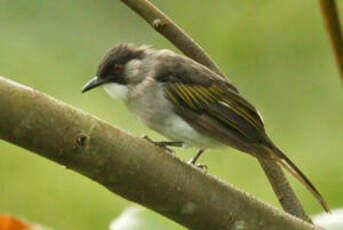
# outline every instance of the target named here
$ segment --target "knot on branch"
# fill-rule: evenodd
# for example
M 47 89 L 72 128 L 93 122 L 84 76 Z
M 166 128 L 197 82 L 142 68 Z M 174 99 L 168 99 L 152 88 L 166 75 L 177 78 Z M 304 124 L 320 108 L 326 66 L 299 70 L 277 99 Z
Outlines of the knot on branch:
M 80 149 L 84 148 L 89 141 L 89 136 L 82 134 L 80 134 L 80 135 L 73 139 L 73 148 L 76 149 Z
M 152 21 L 152 25 L 155 30 L 160 30 L 167 24 L 159 18 L 157 18 Z

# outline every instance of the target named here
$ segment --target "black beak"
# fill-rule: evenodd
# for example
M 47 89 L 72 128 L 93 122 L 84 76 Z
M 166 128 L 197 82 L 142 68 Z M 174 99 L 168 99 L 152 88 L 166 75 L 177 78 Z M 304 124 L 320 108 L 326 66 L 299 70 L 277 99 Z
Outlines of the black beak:
M 101 85 L 107 81 L 105 80 L 100 78 L 96 76 L 97 77 L 95 77 L 92 79 L 83 87 L 82 92 L 83 93 L 87 91 L 89 91 L 89 90 Z

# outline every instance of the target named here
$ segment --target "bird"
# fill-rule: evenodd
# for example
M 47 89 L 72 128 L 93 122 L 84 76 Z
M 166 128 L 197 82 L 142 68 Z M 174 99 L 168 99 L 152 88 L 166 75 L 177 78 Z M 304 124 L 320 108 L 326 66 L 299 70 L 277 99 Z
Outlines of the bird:
M 291 174 L 311 192 L 326 212 L 330 212 L 327 203 L 315 187 L 299 168 L 276 146 L 266 134 L 263 118 L 254 106 L 240 94 L 238 90 L 228 79 L 224 78 L 208 68 L 190 58 L 167 49 L 154 49 L 146 45 L 139 46 L 129 43 L 121 43 L 108 50 L 98 66 L 96 74 L 82 89 L 83 93 L 101 85 L 111 97 L 122 100 L 126 105 L 129 111 L 140 121 L 151 129 L 161 134 L 172 141 L 160 142 L 161 146 L 176 145 L 190 146 L 200 149 L 197 153 L 188 163 L 195 164 L 200 155 L 207 149 L 217 148 L 227 146 L 249 154 L 255 157 L 271 158 Z

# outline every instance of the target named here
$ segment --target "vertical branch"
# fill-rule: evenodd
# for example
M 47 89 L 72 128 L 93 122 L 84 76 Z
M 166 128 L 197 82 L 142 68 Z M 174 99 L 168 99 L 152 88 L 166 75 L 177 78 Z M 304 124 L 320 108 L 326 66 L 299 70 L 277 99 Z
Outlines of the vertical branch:
M 155 6 L 147 0 L 120 0 L 144 19 L 149 24 L 158 32 L 161 34 L 179 49 L 187 56 L 211 69 L 223 77 L 225 77 L 225 75 L 216 64 L 204 51 L 199 45 L 168 17 Z M 306 221 L 311 222 L 309 217 L 306 214 L 298 199 L 289 184 L 287 179 L 278 164 L 272 160 L 266 160 L 258 159 L 267 176 L 275 192 L 280 203 L 285 211 Z
M 322 14 L 325 24 L 326 29 L 331 41 L 332 48 L 335 55 L 336 61 L 340 74 L 341 79 L 343 82 L 343 42 L 341 25 L 340 23 L 336 5 L 334 0 L 319 0 L 319 2 L 321 9 Z
M 155 6 L 147 0 L 138 0 L 134 1 L 130 0 L 120 0 L 125 4 L 144 19 L 149 25 L 151 25 L 154 29 L 165 37 L 181 51 L 187 56 L 204 65 L 216 72 L 222 76 L 224 76 L 224 74 L 219 68 L 215 62 L 209 57 L 199 45 L 175 23 L 161 11 Z
M 277 197 L 283 209 L 289 213 L 302 219 L 310 223 L 313 223 L 309 216 L 305 212 L 300 202 L 296 196 L 284 174 L 280 166 L 270 159 L 266 159 L 261 157 L 258 159 L 260 164 L 268 178 Z M 270 163 L 273 162 L 273 164 Z

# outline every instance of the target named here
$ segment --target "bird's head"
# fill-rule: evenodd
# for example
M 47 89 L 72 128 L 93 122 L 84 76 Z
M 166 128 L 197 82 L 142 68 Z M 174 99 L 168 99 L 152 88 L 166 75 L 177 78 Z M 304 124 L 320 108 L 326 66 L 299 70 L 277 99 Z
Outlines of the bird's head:
M 83 93 L 99 86 L 103 85 L 108 93 L 113 94 L 109 92 L 109 88 L 120 87 L 125 87 L 130 83 L 128 78 L 129 72 L 128 63 L 134 61 L 141 60 L 144 56 L 147 49 L 145 46 L 137 47 L 131 44 L 119 44 L 113 48 L 108 51 L 98 66 L 96 76 L 92 79 L 83 87 L 82 91 Z

